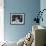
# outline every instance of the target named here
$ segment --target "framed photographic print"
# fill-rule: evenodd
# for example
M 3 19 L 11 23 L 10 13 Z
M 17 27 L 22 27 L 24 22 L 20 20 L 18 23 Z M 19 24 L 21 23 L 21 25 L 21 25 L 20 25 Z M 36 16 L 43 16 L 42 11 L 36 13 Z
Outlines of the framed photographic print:
M 25 13 L 10 13 L 10 24 L 24 24 L 24 18 L 25 20 L 24 14 Z

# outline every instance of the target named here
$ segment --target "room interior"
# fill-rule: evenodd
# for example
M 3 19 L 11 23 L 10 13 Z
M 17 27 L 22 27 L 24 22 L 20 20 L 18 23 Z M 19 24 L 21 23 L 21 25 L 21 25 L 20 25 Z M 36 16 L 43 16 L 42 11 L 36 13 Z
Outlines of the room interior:
M 11 1 L 11 0 L 0 0 L 0 20 L 1 22 L 0 22 L 0 46 L 46 46 L 46 16 L 45 15 L 46 15 L 46 6 L 45 5 L 46 5 L 46 0 L 13 0 Z M 34 21 L 34 18 L 36 18 L 38 16 L 38 17 L 42 17 L 42 19 L 41 18 L 38 18 L 39 19 L 39 22 L 37 22 L 38 21 L 37 19 Z M 40 14 L 42 13 L 42 16 L 38 15 L 39 12 L 40 12 Z M 16 21 L 16 18 L 18 18 L 18 20 Z M 42 12 L 43 10 L 45 10 L 43 13 Z M 15 16 L 12 18 L 13 15 Z M 28 39 L 28 38 L 31 38 L 31 39 Z M 14 20 L 12 21 L 12 20 Z M 44 20 L 42 21 L 42 20 Z M 29 32 L 31 32 L 29 33 Z M 27 36 L 29 36 L 27 37 Z M 17 16 L 17 17 L 16 16 Z M 19 20 L 19 21 L 18 21 Z M 29 40 L 29 41 L 28 40 Z M 30 40 L 31 40 L 31 41 Z M 30 41 L 30 42 L 29 42 Z

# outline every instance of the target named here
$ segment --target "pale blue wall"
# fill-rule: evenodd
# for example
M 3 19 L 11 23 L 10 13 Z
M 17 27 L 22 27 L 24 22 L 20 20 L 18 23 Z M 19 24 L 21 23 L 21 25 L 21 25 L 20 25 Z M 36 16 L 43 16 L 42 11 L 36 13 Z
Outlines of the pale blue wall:
M 32 25 L 34 17 L 36 17 L 36 14 L 35 13 L 40 10 L 37 9 L 40 9 L 40 1 L 38 0 L 4 0 L 4 30 L 5 34 L 4 32 L 5 38 L 5 40 L 12 41 L 16 41 L 25 36 L 25 34 L 27 34 L 30 30 L 31 32 L 32 26 Z M 15 12 L 13 13 L 20 12 L 25 13 L 25 24 L 23 25 L 10 25 L 10 14 L 11 12 Z
M 42 18 L 43 16 L 43 23 L 41 20 L 40 25 L 41 25 L 46 27 L 46 10 L 43 12 Z M 40 3 L 40 10 L 43 11 L 41 10 L 46 9 L 46 4 L 46 0 L 41 0 Z

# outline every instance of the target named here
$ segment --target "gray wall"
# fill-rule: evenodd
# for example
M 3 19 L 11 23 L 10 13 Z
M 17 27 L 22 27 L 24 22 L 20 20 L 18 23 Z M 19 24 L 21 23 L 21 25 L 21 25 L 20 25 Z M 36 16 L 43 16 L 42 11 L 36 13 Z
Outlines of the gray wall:
M 5 40 L 10 41 L 17 41 L 21 38 L 25 36 L 30 30 L 31 32 L 32 26 L 32 24 L 36 24 L 33 22 L 34 17 L 38 16 L 36 14 L 36 12 L 38 12 L 40 8 L 40 0 L 4 0 L 4 32 L 5 38 L 4 36 Z M 24 13 L 25 13 L 25 24 L 23 25 L 11 25 L 10 22 L 10 13 L 19 13 L 17 12 Z

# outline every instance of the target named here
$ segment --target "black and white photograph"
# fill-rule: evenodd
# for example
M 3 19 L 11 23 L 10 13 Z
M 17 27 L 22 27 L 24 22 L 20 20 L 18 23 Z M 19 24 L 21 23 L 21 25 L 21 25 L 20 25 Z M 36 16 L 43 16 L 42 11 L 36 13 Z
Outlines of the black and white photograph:
M 10 16 L 10 24 L 24 24 L 24 13 L 11 13 Z

